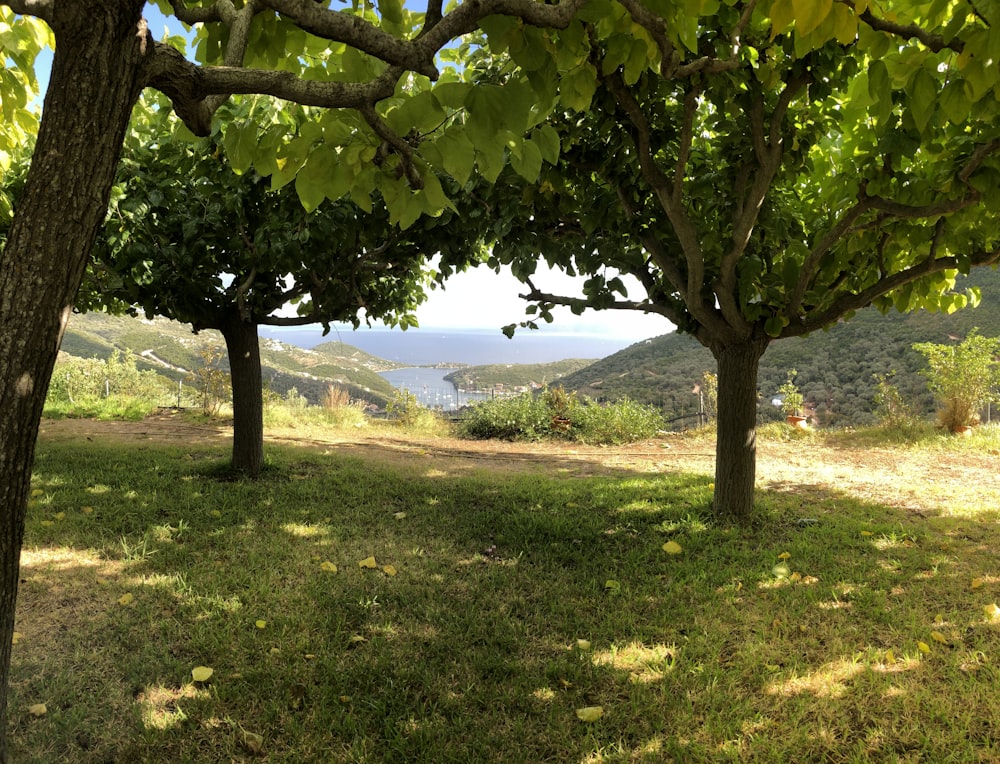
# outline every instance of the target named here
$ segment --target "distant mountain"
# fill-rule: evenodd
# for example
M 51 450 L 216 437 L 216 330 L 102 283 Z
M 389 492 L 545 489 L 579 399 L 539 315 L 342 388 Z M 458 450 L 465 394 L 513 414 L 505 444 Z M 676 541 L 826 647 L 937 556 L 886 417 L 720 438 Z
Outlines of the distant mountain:
M 161 318 L 150 320 L 96 313 L 74 314 L 69 324 L 61 348 L 62 352 L 76 357 L 107 359 L 115 349 L 133 351 L 140 368 L 151 369 L 173 380 L 184 380 L 190 371 L 204 365 L 203 352 L 215 348 L 224 351 L 225 343 L 220 333 L 209 330 L 194 334 L 190 326 Z M 382 405 L 394 395 L 394 388 L 377 372 L 399 367 L 394 363 L 371 355 L 338 341 L 323 343 L 311 349 L 304 349 L 272 339 L 261 338 L 262 377 L 266 386 L 282 395 L 293 387 L 313 403 L 318 403 L 328 384 L 333 383 L 348 390 L 351 396 Z
M 798 370 L 796 382 L 823 422 L 834 427 L 871 423 L 875 388 L 874 374 L 894 374 L 894 383 L 922 414 L 932 412 L 934 405 L 920 370 L 925 367 L 924 358 L 910 347 L 916 342 L 945 343 L 964 336 L 976 326 L 985 336 L 1000 336 L 1000 273 L 991 269 L 981 269 L 959 283 L 958 287 L 979 286 L 982 294 L 981 306 L 947 315 L 924 312 L 882 314 L 872 309 L 861 310 L 849 320 L 803 338 L 786 339 L 773 344 L 762 359 L 758 382 L 763 420 L 780 418 L 770 402 L 791 369 Z M 669 334 L 634 345 L 559 380 L 564 387 L 601 400 L 615 400 L 624 396 L 662 408 L 668 419 L 698 412 L 698 397 L 692 392 L 705 371 L 715 371 L 715 363 L 709 351 L 688 335 Z

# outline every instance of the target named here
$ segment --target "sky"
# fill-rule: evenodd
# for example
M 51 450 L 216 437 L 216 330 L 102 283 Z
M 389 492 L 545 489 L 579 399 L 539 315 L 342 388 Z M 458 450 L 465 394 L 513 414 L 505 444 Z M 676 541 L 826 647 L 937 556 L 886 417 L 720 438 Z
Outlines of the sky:
M 421 328 L 449 328 L 495 330 L 505 325 L 526 320 L 525 308 L 528 303 L 518 296 L 527 290 L 510 272 L 495 273 L 485 266 L 454 275 L 445 284 L 444 289 L 431 290 L 428 301 L 417 310 L 417 318 Z M 553 312 L 555 319 L 552 324 L 539 323 L 541 332 L 546 335 L 565 334 L 579 334 L 628 339 L 636 341 L 661 335 L 673 330 L 674 326 L 661 316 L 633 311 L 610 310 L 600 311 L 587 310 L 580 316 L 573 315 L 568 308 L 558 307 Z M 582 277 L 572 278 L 559 271 L 542 271 L 543 265 L 533 282 L 542 290 L 568 296 L 582 296 Z M 635 281 L 630 298 L 639 300 L 644 293 Z M 631 281 L 623 279 L 628 287 Z
M 429 292 L 427 301 L 416 311 L 420 328 L 496 331 L 500 327 L 527 319 L 525 312 L 526 302 L 518 296 L 526 288 L 508 271 L 498 274 L 485 267 L 453 275 L 443 288 Z M 551 325 L 540 321 L 541 332 L 549 337 L 559 334 L 589 335 L 638 341 L 673 331 L 674 326 L 661 316 L 644 314 L 634 311 L 586 311 L 578 317 L 567 308 L 558 307 L 553 312 L 555 319 Z M 541 274 L 541 269 L 534 282 L 543 291 L 568 296 L 580 296 L 583 278 L 573 278 L 555 270 Z M 171 34 L 184 34 L 183 26 L 173 18 L 167 19 L 153 6 L 147 4 L 144 14 L 154 37 L 161 38 L 167 30 Z M 51 55 L 42 55 L 37 66 L 42 93 L 47 84 Z M 637 281 L 624 279 L 630 293 L 630 299 L 640 300 L 644 293 Z

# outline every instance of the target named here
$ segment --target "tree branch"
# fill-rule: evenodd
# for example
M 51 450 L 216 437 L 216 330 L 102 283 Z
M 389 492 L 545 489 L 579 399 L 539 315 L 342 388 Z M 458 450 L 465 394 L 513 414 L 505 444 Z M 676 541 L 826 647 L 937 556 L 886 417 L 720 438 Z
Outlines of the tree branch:
M 434 52 L 402 40 L 364 19 L 346 12 L 331 10 L 312 0 L 260 0 L 265 4 L 292 21 L 304 31 L 331 41 L 346 43 L 387 63 L 428 76 L 432 80 L 437 80 L 438 72 L 433 60 Z
M 856 294 L 845 294 L 824 311 L 804 318 L 801 322 L 791 322 L 781 334 L 781 338 L 806 334 L 828 326 L 846 313 L 858 310 L 870 305 L 877 299 L 896 289 L 925 276 L 947 270 L 957 270 L 967 265 L 973 267 L 996 264 L 1000 259 L 1000 249 L 973 254 L 969 260 L 965 261 L 957 257 L 927 258 L 912 266 L 877 282 L 866 289 Z
M 639 302 L 627 300 L 616 300 L 601 309 L 638 311 L 660 315 L 675 323 L 677 322 L 669 315 L 670 311 L 669 306 L 660 305 L 647 302 Z M 529 280 L 529 292 L 518 295 L 523 299 L 534 302 L 542 302 L 570 307 L 577 305 L 586 298 L 577 297 L 575 298 L 543 292 L 532 285 Z
M 878 18 L 872 14 L 869 7 L 860 15 L 860 19 L 866 23 L 873 29 L 891 34 L 906 39 L 914 38 L 934 52 L 939 52 L 944 49 L 949 49 L 961 54 L 965 44 L 960 39 L 946 40 L 940 35 L 931 34 L 916 24 L 902 24 Z
M 692 145 L 694 131 L 693 127 L 697 109 L 697 99 L 700 92 L 700 87 L 693 85 L 685 95 L 679 145 L 672 190 L 672 196 L 675 204 L 681 204 L 683 183 Z
M 22 15 L 35 17 L 51 23 L 54 15 L 55 0 L 4 0 L 2 4 L 8 6 L 14 13 Z

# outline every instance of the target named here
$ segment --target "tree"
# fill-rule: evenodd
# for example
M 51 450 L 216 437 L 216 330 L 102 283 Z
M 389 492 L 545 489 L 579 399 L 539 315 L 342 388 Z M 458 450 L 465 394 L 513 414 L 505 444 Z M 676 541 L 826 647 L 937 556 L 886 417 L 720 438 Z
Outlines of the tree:
M 262 385 L 258 325 L 291 326 L 340 321 L 383 320 L 406 327 L 416 322 L 411 312 L 424 296 L 426 262 L 438 252 L 443 262 L 464 261 L 475 248 L 475 228 L 452 209 L 416 221 L 405 230 L 389 224 L 387 207 L 376 190 L 366 211 L 350 200 L 322 201 L 314 211 L 307 213 L 291 185 L 271 191 L 271 182 L 251 167 L 239 176 L 231 170 L 218 136 L 192 142 L 170 133 L 171 123 L 156 112 L 136 112 L 112 198 L 110 214 L 97 246 L 94 265 L 76 304 L 86 307 L 115 305 L 192 324 L 194 331 L 217 329 L 225 339 L 232 382 L 234 421 L 232 469 L 255 477 L 264 466 Z M 305 122 L 304 110 L 284 108 L 277 117 Z M 297 316 L 280 312 L 289 302 L 298 304 Z
M 312 124 L 293 135 L 248 121 L 231 124 L 224 135 L 227 149 L 237 171 L 259 162 L 295 187 L 307 208 L 349 193 L 358 205 L 378 186 L 394 222 L 405 224 L 449 206 L 424 154 L 446 137 L 463 150 L 433 154 L 450 173 L 503 163 L 507 154 L 518 155 L 558 95 L 550 82 L 537 94 L 530 84 L 481 90 L 465 82 L 462 66 L 439 70 L 453 54 L 443 49 L 492 14 L 508 14 L 522 20 L 526 28 L 564 27 L 584 0 L 561 0 L 553 5 L 532 0 L 480 0 L 456 3 L 444 14 L 441 0 L 430 0 L 425 13 L 411 12 L 394 0 L 334 10 L 312 0 L 250 0 L 239 5 L 228 0 L 209 3 L 158 2 L 160 9 L 197 28 L 196 63 L 185 59 L 175 41 L 155 42 L 141 16 L 144 0 L 2 0 L 3 72 L 18 71 L 20 77 L 0 76 L 0 102 L 21 117 L 29 101 L 34 53 L 50 37 L 44 26 L 30 18 L 15 19 L 9 11 L 46 22 L 56 46 L 30 169 L 0 259 L 0 449 L 0 730 L 6 730 L 6 694 L 21 542 L 38 424 L 62 333 L 105 213 L 129 118 L 142 89 L 150 87 L 168 95 L 177 114 L 195 135 L 209 135 L 214 114 L 230 95 L 261 94 L 324 109 Z M 425 134 L 457 107 L 470 113 L 475 144 L 466 130 L 443 125 L 424 141 Z M 8 758 L 6 744 L 0 740 L 0 763 Z M 503 120 L 492 119 L 499 103 Z
M 1000 80 L 995 54 L 1000 25 L 1000 3 L 896 2 L 869 7 L 868 3 L 702 0 L 675 4 L 632 0 L 593 0 L 562 36 L 580 35 L 592 49 L 587 69 L 594 102 L 588 113 L 562 112 L 551 119 L 562 145 L 557 166 L 543 168 L 538 183 L 524 183 L 508 171 L 495 188 L 482 190 L 496 217 L 505 221 L 493 251 L 493 264 L 509 263 L 528 286 L 529 312 L 550 321 L 552 305 L 658 312 L 711 350 L 718 364 L 718 415 L 714 511 L 747 522 L 754 503 L 758 360 L 773 341 L 819 330 L 872 303 L 880 308 L 956 310 L 977 298 L 951 291 L 956 273 L 1000 259 L 997 220 L 1000 203 L 1000 123 L 994 90 Z M 581 295 L 552 295 L 534 287 L 531 278 L 541 253 L 550 265 L 590 276 Z M 514 22 L 499 20 L 488 28 L 490 55 L 496 55 Z M 620 274 L 637 278 L 644 294 L 630 300 Z M 481 67 L 484 77 L 503 77 L 504 60 Z

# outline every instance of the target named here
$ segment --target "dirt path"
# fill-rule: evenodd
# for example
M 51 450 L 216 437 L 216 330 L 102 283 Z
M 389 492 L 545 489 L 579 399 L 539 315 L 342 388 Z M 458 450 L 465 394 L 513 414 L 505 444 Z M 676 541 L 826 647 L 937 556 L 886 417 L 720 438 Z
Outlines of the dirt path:
M 817 438 L 804 441 L 760 443 L 758 450 L 758 486 L 782 491 L 809 486 L 920 512 L 943 512 L 1000 508 L 1000 454 L 961 448 L 940 452 L 909 449 L 873 449 L 828 445 Z M 360 430 L 305 436 L 291 429 L 268 433 L 268 442 L 328 449 L 386 461 L 411 461 L 416 456 L 438 462 L 439 468 L 460 471 L 477 469 L 502 470 L 566 470 L 578 475 L 632 472 L 686 471 L 710 475 L 714 472 L 714 443 L 710 438 L 676 434 L 619 447 L 600 447 L 559 443 L 518 443 L 418 437 Z M 92 440 L 141 441 L 228 447 L 232 428 L 225 424 L 205 425 L 191 423 L 167 412 L 139 422 L 107 422 L 92 420 L 44 420 L 40 438 L 56 440 L 87 438 Z

